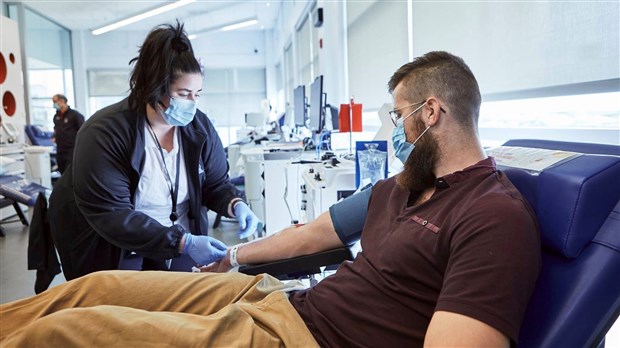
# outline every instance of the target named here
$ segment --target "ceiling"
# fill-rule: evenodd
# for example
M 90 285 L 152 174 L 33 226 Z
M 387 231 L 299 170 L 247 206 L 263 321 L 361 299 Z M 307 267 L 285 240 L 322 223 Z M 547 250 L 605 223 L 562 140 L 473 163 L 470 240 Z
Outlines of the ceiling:
M 248 0 L 244 1 L 224 0 L 196 0 L 196 1 L 162 14 L 154 16 L 118 29 L 116 30 L 148 31 L 160 23 L 172 23 L 177 19 L 185 23 L 185 30 L 190 34 L 214 28 L 252 18 L 258 19 L 259 23 L 244 29 L 248 30 L 260 30 L 273 28 L 282 0 L 268 1 L 258 1 Z M 135 15 L 172 3 L 174 1 L 150 0 L 109 0 L 105 1 L 97 0 L 80 1 L 76 0 L 8 0 L 7 3 L 14 2 L 24 3 L 27 7 L 69 29 L 74 30 L 92 30 Z

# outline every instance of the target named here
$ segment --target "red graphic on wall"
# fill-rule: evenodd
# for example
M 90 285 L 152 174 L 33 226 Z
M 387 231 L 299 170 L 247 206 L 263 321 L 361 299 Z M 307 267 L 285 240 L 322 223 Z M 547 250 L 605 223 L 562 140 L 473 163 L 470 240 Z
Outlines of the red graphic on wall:
M 3 54 L 1 52 L 0 55 L 0 84 L 2 84 L 5 80 L 7 76 L 7 68 L 5 59 Z
M 2 100 L 3 108 L 5 112 L 7 115 L 12 117 L 15 113 L 16 109 L 16 103 L 15 99 L 13 95 L 10 91 L 8 91 L 4 93 Z
M 16 108 L 16 101 L 14 96 L 11 91 L 5 91 L 2 97 L 2 106 L 4 111 L 7 115 L 11 117 L 15 114 Z M 3 53 L 0 51 L 0 84 L 4 83 L 8 75 L 9 70 Z M 15 57 L 13 53 L 9 53 L 9 60 L 11 64 L 15 64 Z

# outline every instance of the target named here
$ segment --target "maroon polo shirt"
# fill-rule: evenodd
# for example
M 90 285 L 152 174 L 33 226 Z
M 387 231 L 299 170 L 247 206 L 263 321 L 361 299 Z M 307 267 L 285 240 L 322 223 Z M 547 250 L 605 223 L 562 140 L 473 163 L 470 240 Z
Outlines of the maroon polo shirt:
M 377 347 L 403 347 L 422 346 L 427 328 L 434 312 L 439 310 L 458 313 L 480 320 L 495 328 L 516 342 L 524 313 L 538 274 L 540 265 L 540 244 L 538 228 L 533 211 L 503 173 L 497 171 L 493 158 L 488 158 L 474 165 L 436 180 L 436 191 L 428 201 L 413 207 L 406 206 L 410 192 L 399 187 L 393 177 L 378 183 L 373 189 L 366 221 L 361 238 L 362 250 L 353 261 L 342 264 L 334 275 L 325 279 L 308 291 L 293 294 L 289 299 L 321 346 L 344 347 L 362 346 Z

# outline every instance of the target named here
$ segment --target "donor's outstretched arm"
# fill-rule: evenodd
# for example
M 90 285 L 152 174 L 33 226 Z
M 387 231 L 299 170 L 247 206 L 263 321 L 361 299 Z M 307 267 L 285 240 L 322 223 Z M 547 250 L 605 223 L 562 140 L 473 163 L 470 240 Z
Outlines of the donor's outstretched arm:
M 303 225 L 294 225 L 286 228 L 272 235 L 230 248 L 227 254 L 220 262 L 203 267 L 201 271 L 225 272 L 231 269 L 230 256 L 231 252 L 235 253 L 237 263 L 242 265 L 253 264 L 259 264 L 301 256 L 338 248 L 355 243 L 359 239 L 364 223 L 371 191 L 370 189 L 366 189 L 335 204 L 328 211 L 321 214 L 313 221 Z

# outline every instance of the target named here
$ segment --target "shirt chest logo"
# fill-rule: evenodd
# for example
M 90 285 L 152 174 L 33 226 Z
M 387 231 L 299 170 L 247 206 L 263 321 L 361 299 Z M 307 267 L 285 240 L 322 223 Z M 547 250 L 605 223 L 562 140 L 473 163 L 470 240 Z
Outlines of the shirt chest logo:
M 410 219 L 422 226 L 434 233 L 438 234 L 441 228 L 431 223 L 427 220 L 420 217 L 416 215 L 415 215 Z

